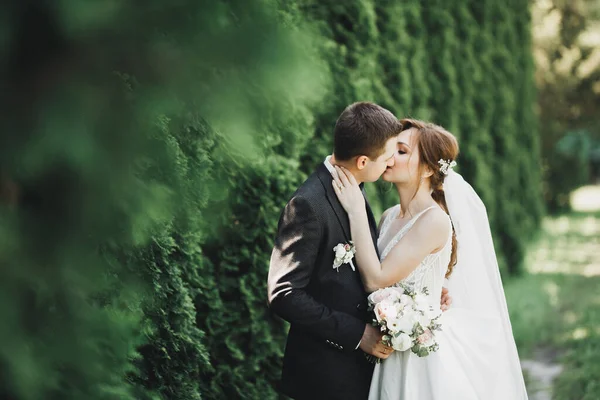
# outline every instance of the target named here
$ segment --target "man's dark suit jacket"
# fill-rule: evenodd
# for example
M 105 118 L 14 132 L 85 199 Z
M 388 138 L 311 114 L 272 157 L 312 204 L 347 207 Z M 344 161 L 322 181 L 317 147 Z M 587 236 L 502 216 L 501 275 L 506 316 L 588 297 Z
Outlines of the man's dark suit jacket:
M 332 188 L 332 177 L 323 163 L 317 169 L 294 194 L 282 213 L 271 259 L 268 281 L 268 298 L 272 312 L 291 323 L 284 355 L 281 388 L 282 392 L 296 399 L 329 399 L 362 400 L 367 399 L 373 368 L 360 349 L 356 349 L 369 318 L 367 311 L 367 297 L 358 271 L 353 271 L 349 264 L 344 264 L 337 270 L 333 268 L 334 254 L 333 248 L 340 243 L 348 243 L 351 239 L 349 221 Z M 366 204 L 373 240 L 376 244 L 376 224 L 368 203 Z

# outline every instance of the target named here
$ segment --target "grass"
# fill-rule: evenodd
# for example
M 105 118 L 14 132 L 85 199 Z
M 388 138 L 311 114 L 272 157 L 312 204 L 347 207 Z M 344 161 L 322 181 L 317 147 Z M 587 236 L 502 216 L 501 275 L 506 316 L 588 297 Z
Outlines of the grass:
M 600 212 L 588 208 L 589 212 L 574 212 L 568 215 L 547 218 L 543 225 L 543 231 L 536 244 L 532 246 L 527 258 L 528 275 L 506 282 L 505 289 L 515 336 L 521 357 L 534 357 L 540 354 L 563 365 L 563 371 L 554 382 L 553 400 L 600 400 Z M 600 197 L 596 204 L 600 205 Z

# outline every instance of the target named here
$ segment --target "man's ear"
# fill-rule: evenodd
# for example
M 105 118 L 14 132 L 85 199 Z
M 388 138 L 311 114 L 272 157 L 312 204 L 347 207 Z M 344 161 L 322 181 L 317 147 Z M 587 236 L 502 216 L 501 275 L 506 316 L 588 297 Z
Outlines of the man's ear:
M 357 157 L 355 162 L 356 164 L 356 168 L 359 170 L 361 170 L 365 168 L 368 160 L 370 159 L 366 156 L 362 155 Z

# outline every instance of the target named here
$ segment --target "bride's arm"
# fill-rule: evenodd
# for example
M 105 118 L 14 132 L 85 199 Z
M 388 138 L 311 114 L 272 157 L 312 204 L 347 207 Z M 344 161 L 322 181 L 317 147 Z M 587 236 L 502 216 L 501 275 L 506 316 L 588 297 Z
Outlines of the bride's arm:
M 390 286 L 399 281 L 405 278 L 415 269 L 416 269 L 426 256 L 439 250 L 444 246 L 450 233 L 450 227 L 447 217 L 444 212 L 440 208 L 428 211 L 416 221 L 412 228 L 404 235 L 392 249 L 380 266 L 378 273 L 372 276 L 369 285 L 373 285 L 374 289 Z
M 339 177 L 334 177 L 333 186 L 337 196 L 349 217 L 352 239 L 356 248 L 356 259 L 358 268 L 367 291 L 371 292 L 381 288 L 390 286 L 408 276 L 420 263 L 427 256 L 444 245 L 449 233 L 447 217 L 441 209 L 436 209 L 424 214 L 401 240 L 396 244 L 383 263 L 379 261 L 370 232 L 363 195 L 354 178 L 351 174 L 336 167 Z

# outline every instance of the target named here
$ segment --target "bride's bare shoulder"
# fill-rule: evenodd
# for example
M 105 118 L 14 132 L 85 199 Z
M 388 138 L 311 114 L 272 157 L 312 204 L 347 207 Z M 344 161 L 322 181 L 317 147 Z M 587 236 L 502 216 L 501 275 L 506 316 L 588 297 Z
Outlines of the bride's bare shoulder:
M 443 243 L 447 237 L 450 229 L 449 217 L 443 209 L 439 207 L 435 207 L 423 214 L 416 222 L 414 228 L 418 233 L 419 231 L 435 240 L 436 239 Z

